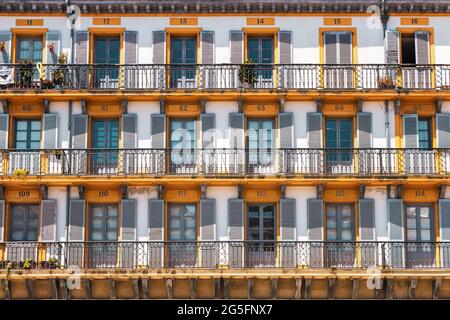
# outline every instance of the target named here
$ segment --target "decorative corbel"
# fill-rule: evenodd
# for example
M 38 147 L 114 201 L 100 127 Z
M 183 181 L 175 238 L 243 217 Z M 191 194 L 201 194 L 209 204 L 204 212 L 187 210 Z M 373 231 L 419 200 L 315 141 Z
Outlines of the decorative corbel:
M 397 185 L 397 191 L 396 198 L 401 199 L 403 198 L 403 194 L 404 186 L 403 184 L 399 184 L 401 185 Z
M 359 199 L 363 199 L 365 198 L 365 194 L 366 186 L 364 185 L 360 185 L 359 188 Z
M 46 114 L 50 112 L 50 101 L 47 99 L 43 99 L 44 114 L 45 112 Z
M 163 199 L 164 197 L 164 186 L 162 184 L 158 184 L 156 187 L 157 195 L 158 199 Z
M 207 197 L 206 193 L 207 189 L 207 185 L 206 184 L 202 184 L 201 186 L 200 184 L 200 191 L 201 199 L 206 199 Z
M 48 198 L 48 187 L 44 185 L 40 185 L 42 186 L 39 186 L 40 194 L 40 199 L 43 200 L 47 200 Z
M 282 184 L 281 186 L 280 184 L 280 197 L 281 199 L 285 199 L 286 195 L 285 192 L 286 194 L 286 185 Z
M 316 102 L 316 112 L 322 112 L 322 110 L 323 100 L 321 98 L 317 98 L 315 102 Z
M 442 107 L 442 99 L 437 99 L 435 103 L 436 105 L 436 111 L 437 113 L 441 113 Z
M 279 112 L 282 113 L 284 112 L 285 102 L 285 98 L 283 97 L 279 99 Z
M 317 194 L 317 199 L 323 199 L 323 185 L 320 185 L 320 184 L 316 186 Z
M 9 112 L 9 101 L 7 99 L 3 99 L 2 102 L 3 113 L 8 114 Z
M 128 99 L 122 99 L 121 102 L 121 110 L 122 114 L 127 114 L 128 112 Z
M 244 192 L 243 188 L 244 189 L 242 184 L 238 184 L 238 199 L 243 199 L 243 190 Z
M 396 114 L 400 114 L 401 104 L 401 103 L 400 99 L 396 99 L 394 102 L 395 115 Z
M 166 105 L 166 101 L 164 99 L 160 99 L 159 103 L 160 105 L 160 113 L 163 114 L 165 113 Z
M 239 113 L 243 113 L 244 111 L 244 100 L 241 98 L 239 98 L 238 103 L 238 111 Z
M 84 200 L 85 198 L 85 187 L 81 185 L 78 186 L 79 199 Z
M 0 185 L 0 200 L 5 200 L 4 187 L 3 185 Z
M 362 99 L 358 99 L 357 102 L 357 112 L 362 112 L 363 105 L 363 101 Z
M 86 114 L 88 113 L 87 106 L 87 100 L 81 100 L 80 103 L 82 111 L 82 114 Z
M 120 190 L 122 198 L 123 199 L 128 199 L 128 186 L 126 185 L 122 185 L 120 186 Z
M 444 199 L 445 197 L 447 186 L 446 184 L 443 184 L 439 185 L 439 197 L 440 199 Z
M 201 99 L 200 102 L 200 111 L 201 113 L 205 113 L 206 107 L 206 99 Z

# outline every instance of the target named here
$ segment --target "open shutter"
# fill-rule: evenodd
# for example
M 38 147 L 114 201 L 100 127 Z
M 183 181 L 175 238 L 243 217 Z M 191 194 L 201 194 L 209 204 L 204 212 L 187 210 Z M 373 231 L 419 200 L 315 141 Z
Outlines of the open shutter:
M 216 240 L 216 199 L 200 199 L 200 239 L 203 241 L 212 241 Z M 212 268 L 219 262 L 216 259 L 216 255 L 212 254 L 214 249 L 212 244 L 205 243 L 204 245 L 201 245 L 200 253 L 201 255 L 201 267 L 205 267 Z
M 85 200 L 70 200 L 69 207 L 69 241 L 84 241 L 85 235 Z
M 46 149 L 54 149 L 58 147 L 58 114 L 44 114 L 43 117 L 43 131 L 42 136 L 43 134 L 42 140 L 43 138 L 43 148 Z
M 385 44 L 386 54 L 386 63 L 389 64 L 398 64 L 400 59 L 399 58 L 399 32 L 391 30 L 386 30 Z
M 282 30 L 278 32 L 279 48 L 279 63 L 282 64 L 291 64 L 292 62 L 292 32 L 290 31 Z
M 346 32 L 344 33 L 340 33 L 339 36 L 339 63 L 342 64 L 352 64 L 352 33 L 350 32 Z
M 402 241 L 404 241 L 404 230 L 403 207 L 403 199 L 388 199 L 387 209 L 388 211 L 388 239 L 394 243 L 386 244 L 389 246 L 385 249 L 389 250 L 390 254 L 389 258 L 392 260 L 386 262 L 392 267 L 404 267 L 404 251 L 405 249 Z
M 124 58 L 125 64 L 136 64 L 137 62 L 138 48 L 138 32 L 136 31 L 125 31 L 124 36 L 124 44 L 125 54 Z
M 437 141 L 437 147 L 440 148 L 450 148 L 450 113 L 437 113 L 436 116 L 436 123 L 437 135 L 436 133 Z
M 123 148 L 125 148 L 132 149 L 137 147 L 137 115 L 135 114 L 123 114 L 122 117 L 122 136 Z
M 149 259 L 148 264 L 150 268 L 159 268 L 164 266 L 164 247 L 163 243 L 164 239 L 164 200 L 158 199 L 149 199 L 148 204 L 148 224 L 149 240 L 157 242 L 154 244 L 149 243 Z
M 324 44 L 325 64 L 337 64 L 338 62 L 338 47 L 337 45 L 338 41 L 338 37 L 337 33 L 329 32 L 325 32 L 323 36 L 324 36 Z
M 8 147 L 9 127 L 9 115 L 7 114 L 0 114 L 0 149 L 7 149 Z
M 418 148 L 418 115 L 416 114 L 406 114 L 404 115 L 403 116 L 403 125 L 404 143 L 404 147 L 407 148 Z
M 358 147 L 361 148 L 371 148 L 372 146 L 372 114 L 370 113 L 360 112 L 358 113 L 357 114 L 357 123 Z
M 440 239 L 442 242 L 450 242 L 450 199 L 439 199 L 439 223 Z M 445 249 L 448 243 L 443 243 L 441 251 L 441 267 L 446 268 L 450 268 L 450 253 L 448 249 Z
M 243 267 L 245 248 L 242 241 L 244 240 L 244 200 L 240 199 L 229 199 L 228 204 L 228 216 L 229 238 L 230 241 L 239 241 L 234 243 L 233 242 L 229 244 L 228 251 L 229 256 L 228 261 L 230 267 Z
M 75 63 L 78 64 L 86 64 L 89 62 L 88 59 L 88 47 L 89 33 L 86 31 L 75 31 Z
M 0 64 L 6 64 L 11 63 L 11 47 L 12 33 L 8 31 L 1 31 L 0 34 L 0 42 L 3 42 L 5 47 L 3 52 L 0 52 Z
M 5 225 L 5 202 L 4 200 L 0 200 L 0 242 L 2 242 L 4 241 Z
M 364 241 L 376 241 L 375 216 L 375 204 L 373 199 L 359 199 L 358 203 L 359 223 L 359 235 L 362 242 L 360 246 L 361 248 L 361 266 L 366 267 L 372 266 L 377 264 L 377 247 L 372 243 L 364 243 Z
M 87 172 L 87 155 L 85 151 L 81 151 L 87 148 L 87 144 L 88 142 L 87 137 L 88 119 L 88 115 L 84 114 L 73 115 L 72 126 L 72 148 L 82 150 L 76 154 L 79 155 L 72 158 L 72 168 L 73 174 L 83 174 Z
M 200 35 L 201 45 L 201 58 L 202 64 L 214 64 L 214 31 L 202 31 Z
M 245 153 L 244 149 L 245 147 L 244 118 L 244 113 L 229 113 L 230 142 L 230 147 L 235 150 L 235 154 L 231 157 L 230 166 L 230 172 L 238 174 L 244 172 Z
M 280 232 L 281 236 L 281 240 L 292 241 L 296 240 L 296 199 L 280 199 L 280 212 L 281 228 Z
M 166 33 L 163 29 L 163 31 L 153 31 L 153 64 L 165 64 L 166 48 Z
M 60 44 L 61 40 L 60 39 L 60 32 L 58 31 L 50 31 L 46 33 L 46 63 L 49 64 L 56 64 L 58 63 L 58 59 L 60 52 Z M 51 52 L 50 48 L 49 50 L 50 44 L 53 49 Z
M 322 148 L 322 113 L 315 112 L 313 113 L 307 113 L 307 126 L 308 146 L 310 148 Z
M 136 266 L 137 250 L 137 244 L 132 241 L 137 241 L 137 203 L 136 199 L 124 199 L 121 201 L 120 220 L 120 238 L 123 243 L 120 244 L 120 264 L 122 268 L 132 268 Z
M 210 149 L 214 148 L 214 133 L 216 121 L 215 116 L 215 114 L 211 113 L 202 113 L 200 116 L 201 125 L 202 137 L 202 148 L 205 149 Z
M 294 129 L 293 118 L 294 116 L 292 112 L 284 112 L 278 114 L 278 124 L 280 132 L 279 134 L 280 148 L 294 148 Z
M 56 230 L 57 208 L 57 200 L 42 200 L 41 203 L 41 228 L 40 226 L 41 241 L 56 241 Z
M 152 144 L 152 148 L 159 149 L 165 149 L 166 147 L 166 115 L 164 114 L 152 114 L 151 117 L 151 126 Z
M 429 32 L 425 31 L 416 31 L 415 34 L 416 59 L 416 64 L 429 64 L 430 62 L 430 49 L 429 36 Z
M 243 58 L 244 54 L 243 45 L 244 35 L 243 31 L 233 30 L 234 31 L 230 31 L 230 63 L 233 64 L 242 64 L 243 62 Z
M 323 267 L 323 247 L 324 233 L 323 220 L 324 203 L 322 199 L 307 199 L 307 229 L 309 241 L 311 241 L 309 251 L 310 254 L 308 263 L 310 267 Z

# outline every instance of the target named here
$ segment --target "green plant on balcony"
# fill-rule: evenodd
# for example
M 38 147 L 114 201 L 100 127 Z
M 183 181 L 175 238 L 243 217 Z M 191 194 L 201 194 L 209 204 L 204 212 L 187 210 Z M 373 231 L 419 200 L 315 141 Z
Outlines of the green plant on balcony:
M 253 61 L 250 59 L 245 62 L 245 63 L 240 65 L 238 71 L 238 78 L 241 85 L 245 88 L 252 88 L 256 82 L 257 81 L 256 66 Z
M 49 260 L 47 261 L 41 261 L 39 262 L 40 268 L 47 269 L 55 269 L 59 267 L 60 266 L 58 260 L 55 258 L 49 258 Z
M 11 268 L 12 265 L 10 261 L 6 260 L 2 260 L 4 261 L 0 261 L 0 269 L 6 269 Z
M 52 80 L 44 79 L 46 78 L 41 78 L 40 81 L 41 89 L 50 89 L 54 88 L 54 84 Z
M 29 170 L 22 168 L 17 168 L 17 170 L 16 168 L 12 174 L 12 176 L 19 177 L 23 177 L 28 175 L 29 174 Z
M 392 89 L 396 87 L 395 81 L 389 76 L 383 76 L 385 77 L 380 77 L 377 81 L 378 88 L 385 89 Z
M 35 267 L 36 266 L 36 262 L 32 259 L 28 258 L 19 263 L 20 268 L 22 268 L 26 270 L 28 270 Z
M 21 86 L 27 88 L 31 87 L 33 75 L 33 61 L 29 60 L 22 60 L 17 62 L 19 63 L 18 70 L 18 74 L 19 78 L 18 81 Z
M 66 77 L 67 71 L 67 65 L 66 67 L 67 61 L 67 54 L 63 53 L 58 58 L 58 66 L 54 72 L 53 73 L 53 84 L 57 87 L 59 87 L 63 85 Z

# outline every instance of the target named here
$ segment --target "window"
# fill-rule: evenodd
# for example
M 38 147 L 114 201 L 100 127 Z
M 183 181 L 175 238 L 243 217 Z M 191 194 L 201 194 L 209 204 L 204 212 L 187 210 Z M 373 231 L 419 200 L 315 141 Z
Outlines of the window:
M 171 88 L 195 88 L 196 69 L 195 65 L 197 62 L 197 41 L 196 37 L 173 37 L 171 40 L 171 44 L 170 61 L 172 65 L 170 70 Z
M 323 34 L 324 50 L 324 86 L 327 88 L 353 88 L 353 68 L 351 65 L 353 62 L 352 52 L 353 48 L 352 32 L 348 31 L 336 32 L 326 32 Z
M 415 64 L 416 62 L 416 56 L 415 39 L 415 35 L 413 34 L 406 34 L 402 33 L 401 36 L 401 63 L 406 64 Z
M 42 62 L 43 46 L 43 42 L 42 37 L 32 37 L 34 38 L 26 37 L 18 37 L 18 43 L 16 61 L 30 60 L 36 63 L 38 62 Z
M 37 120 L 15 119 L 15 135 L 14 148 L 19 149 L 40 149 L 41 129 L 41 120 Z
M 90 159 L 91 160 L 90 167 L 93 173 L 107 172 L 112 173 L 117 172 L 118 162 L 119 133 L 119 121 L 116 119 L 94 119 L 92 122 L 92 137 L 91 142 L 92 148 L 97 149 L 92 151 Z
M 38 219 L 39 205 L 11 205 L 10 235 L 10 241 L 38 241 Z
M 354 241 L 354 212 L 352 204 L 328 204 L 326 211 L 326 237 L 327 241 Z
M 104 65 L 102 66 L 95 66 L 95 87 L 101 88 L 106 87 L 108 88 L 117 87 L 118 83 L 119 73 L 119 69 L 116 65 L 120 63 L 120 37 L 96 37 L 94 40 L 94 63 Z
M 261 66 L 261 64 L 270 64 L 270 65 L 274 63 L 274 52 L 273 37 L 249 37 L 247 41 L 247 58 L 256 64 L 260 64 L 255 69 L 256 85 L 258 87 L 272 87 L 273 69 L 271 66 L 267 67 Z M 250 77 L 250 73 L 246 75 Z M 253 86 L 255 84 L 251 83 Z
M 428 149 L 432 148 L 430 121 L 430 119 L 429 118 L 425 118 L 419 117 L 418 120 L 418 132 L 419 144 L 419 148 L 424 149 Z
M 176 118 L 170 120 L 170 136 L 171 164 L 171 168 L 176 171 L 179 169 L 182 170 L 186 169 L 187 167 L 192 168 L 195 164 L 195 156 L 196 124 L 196 119 L 186 119 Z
M 248 150 L 249 148 L 248 160 L 250 165 L 272 165 L 272 159 L 274 143 L 274 119 L 249 119 L 247 132 L 248 138 Z
M 327 168 L 328 172 L 345 172 L 345 170 L 352 170 L 347 166 L 351 166 L 353 157 L 353 151 L 348 149 L 353 148 L 353 119 L 325 119 L 325 126 L 326 130 L 325 134 L 326 158 Z
M 197 228 L 196 205 L 194 204 L 171 204 L 169 207 L 169 229 L 168 240 L 184 240 L 193 241 L 197 240 Z

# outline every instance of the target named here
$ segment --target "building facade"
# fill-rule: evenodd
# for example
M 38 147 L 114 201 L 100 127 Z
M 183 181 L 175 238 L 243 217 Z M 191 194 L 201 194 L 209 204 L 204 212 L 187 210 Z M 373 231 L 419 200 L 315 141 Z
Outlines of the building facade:
M 350 1 L 186 1 L 180 4 L 163 1 L 9 1 L 0 2 L 0 98 L 3 107 L 0 117 L 0 255 L 3 298 L 189 297 L 358 298 L 450 298 L 450 192 L 447 188 L 450 165 L 450 33 L 450 3 L 443 1 L 415 1 L 391 0 L 373 4 Z M 77 288 L 66 285 L 74 271 L 81 280 Z

